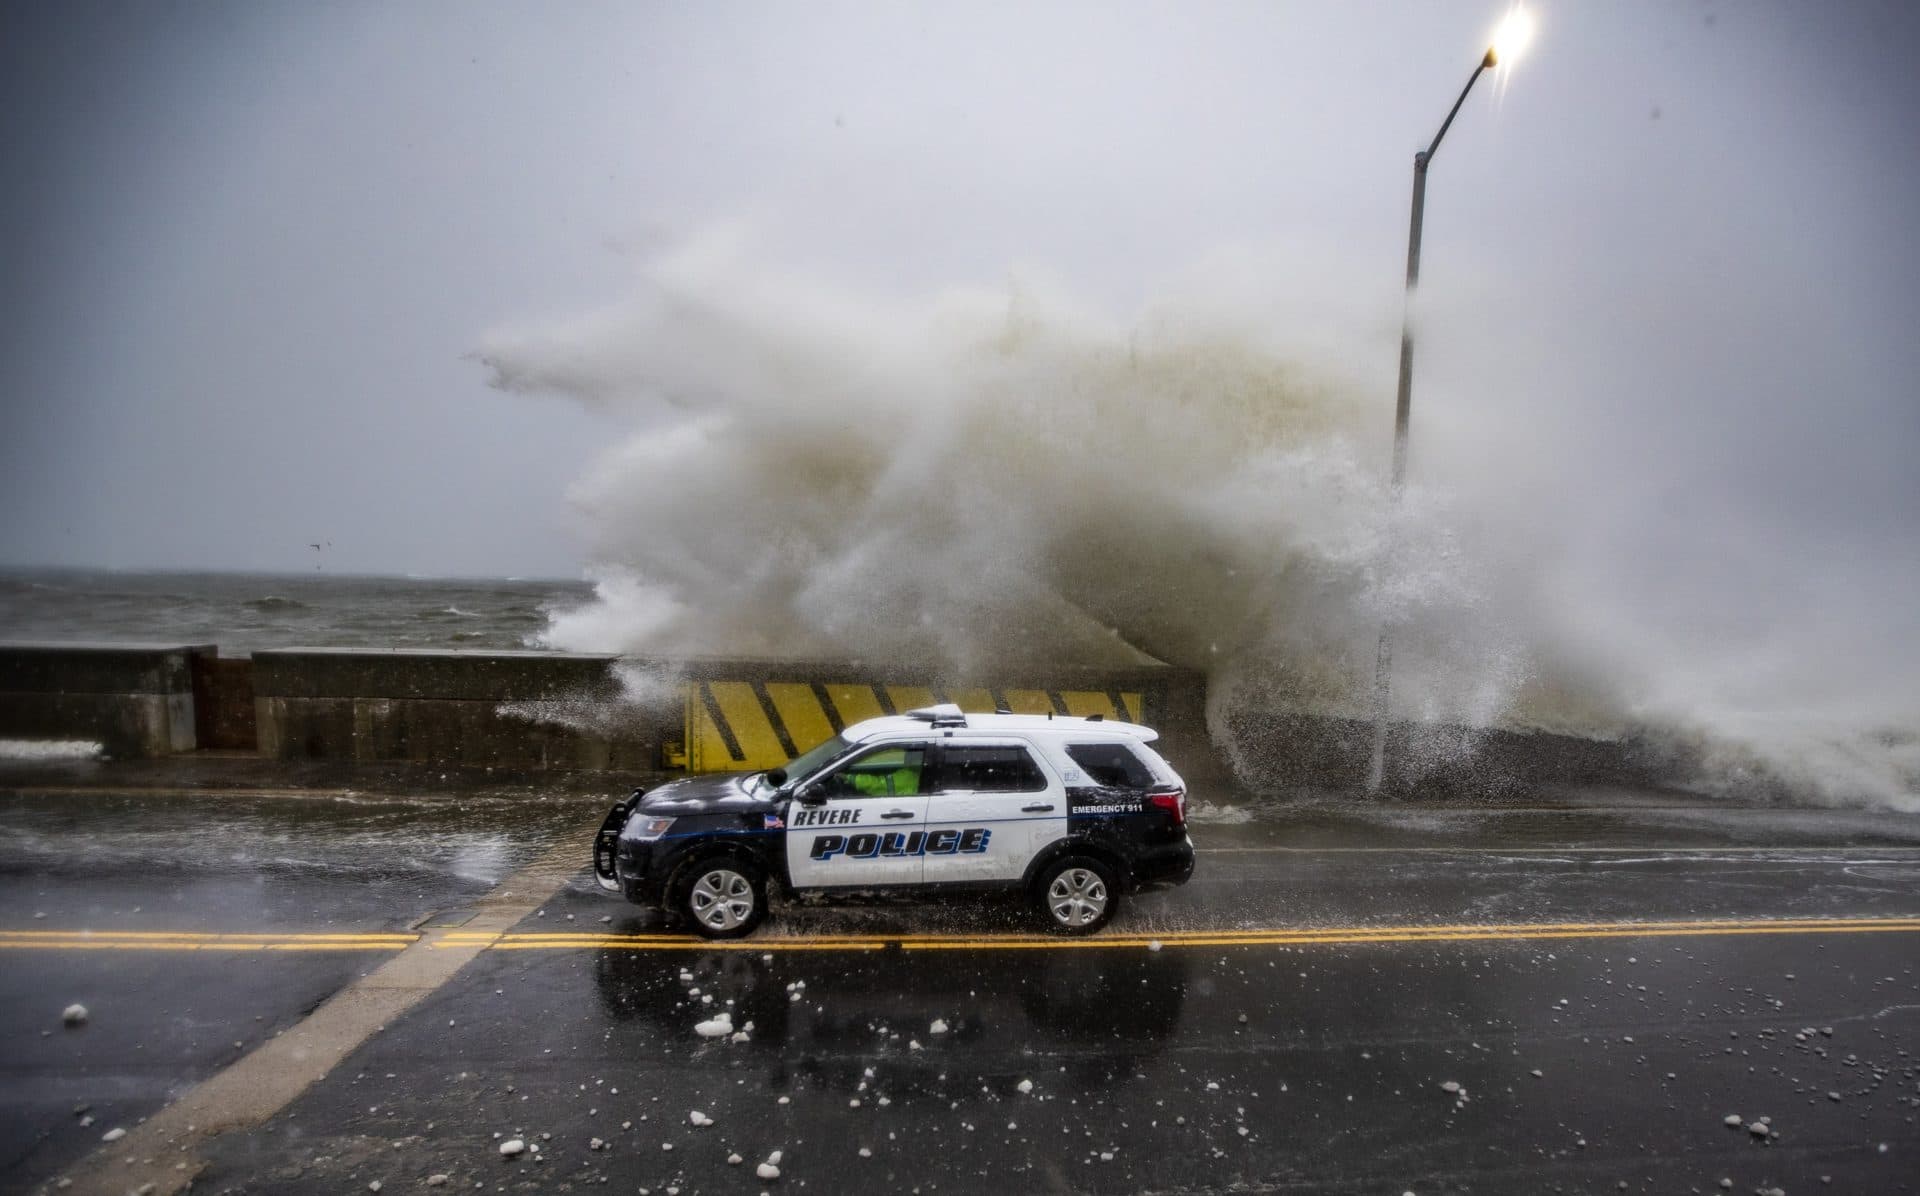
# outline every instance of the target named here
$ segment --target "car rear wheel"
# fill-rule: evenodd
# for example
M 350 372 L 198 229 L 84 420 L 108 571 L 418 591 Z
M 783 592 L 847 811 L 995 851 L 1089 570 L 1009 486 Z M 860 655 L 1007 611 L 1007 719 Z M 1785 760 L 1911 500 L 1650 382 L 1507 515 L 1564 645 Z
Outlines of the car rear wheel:
M 1068 856 L 1050 864 L 1037 876 L 1033 895 L 1036 911 L 1047 928 L 1056 933 L 1075 935 L 1091 934 L 1106 924 L 1116 911 L 1120 900 L 1120 891 L 1112 868 L 1099 860 L 1084 856 Z
M 690 922 L 697 934 L 710 939 L 729 939 L 747 936 L 760 924 L 766 913 L 766 896 L 764 878 L 757 867 L 737 858 L 721 856 L 697 862 L 688 868 L 680 885 L 674 905 L 676 911 Z

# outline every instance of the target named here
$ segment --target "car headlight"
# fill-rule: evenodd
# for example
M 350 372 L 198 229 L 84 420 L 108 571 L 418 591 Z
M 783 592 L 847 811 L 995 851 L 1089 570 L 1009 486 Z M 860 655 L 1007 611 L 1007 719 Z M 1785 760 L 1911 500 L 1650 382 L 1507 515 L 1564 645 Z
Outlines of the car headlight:
M 634 819 L 627 828 L 626 837 L 644 841 L 651 841 L 660 839 L 676 820 L 670 817 L 665 818 L 641 816 Z

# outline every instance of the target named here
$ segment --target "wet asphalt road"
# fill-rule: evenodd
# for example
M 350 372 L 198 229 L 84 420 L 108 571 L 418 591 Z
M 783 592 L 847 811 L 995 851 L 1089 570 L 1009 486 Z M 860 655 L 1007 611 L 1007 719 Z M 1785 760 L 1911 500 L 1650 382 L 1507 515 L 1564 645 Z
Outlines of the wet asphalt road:
M 1570 812 L 1304 809 L 1195 829 L 1202 865 L 1193 885 L 1133 903 L 1112 933 L 1166 936 L 1163 947 L 809 950 L 823 936 L 1010 935 L 1025 929 L 1005 903 L 786 910 L 747 951 L 536 937 L 659 934 L 656 923 L 577 878 L 520 925 L 521 949 L 490 949 L 266 1125 L 219 1139 L 195 1191 L 417 1191 L 435 1173 L 466 1190 L 895 1191 L 1622 1191 L 1909 1191 L 1920 1187 L 1920 932 L 1846 933 L 1833 920 L 1920 915 L 1920 819 L 1686 808 L 1624 801 Z M 562 833 L 598 819 L 593 803 L 64 796 L 0 798 L 0 929 L 352 933 L 447 923 Z M 32 1190 L 94 1147 L 106 1127 L 131 1124 L 383 962 L 392 950 L 232 952 L 16 949 L 0 954 L 0 1190 Z M 1808 931 L 1546 939 L 1488 936 L 1400 942 L 1381 927 L 1800 918 Z M 1203 932 L 1374 927 L 1371 942 L 1194 944 Z M 753 1028 L 745 1042 L 701 1039 L 692 1026 L 719 1008 Z M 62 1029 L 58 1013 L 76 999 L 93 1013 L 83 1030 Z M 542 1148 L 505 1162 L 497 1142 L 517 1135 Z M 753 1173 L 777 1149 L 778 1179 Z

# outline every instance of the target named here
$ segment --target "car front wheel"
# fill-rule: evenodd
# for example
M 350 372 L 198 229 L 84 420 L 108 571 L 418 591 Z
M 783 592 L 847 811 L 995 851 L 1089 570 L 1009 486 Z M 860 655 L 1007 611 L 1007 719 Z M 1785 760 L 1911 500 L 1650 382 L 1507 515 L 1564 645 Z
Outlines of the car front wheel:
M 1120 894 L 1115 874 L 1104 862 L 1086 856 L 1068 856 L 1047 866 L 1036 879 L 1033 897 L 1036 909 L 1046 927 L 1056 933 L 1075 935 L 1090 934 L 1104 926 L 1117 910 Z
M 764 879 L 758 868 L 744 861 L 728 857 L 715 857 L 691 865 L 679 886 L 674 904 L 675 911 L 688 920 L 699 935 L 712 939 L 740 938 L 750 934 L 765 917 L 766 896 Z

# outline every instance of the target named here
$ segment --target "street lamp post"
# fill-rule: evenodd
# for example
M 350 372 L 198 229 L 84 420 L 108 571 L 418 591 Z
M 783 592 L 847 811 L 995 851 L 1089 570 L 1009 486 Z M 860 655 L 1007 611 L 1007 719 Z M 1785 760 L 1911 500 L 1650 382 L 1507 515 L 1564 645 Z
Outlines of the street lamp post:
M 1397 507 L 1403 490 L 1406 467 L 1413 362 L 1412 301 L 1418 282 L 1425 192 L 1429 166 L 1444 137 L 1479 77 L 1487 70 L 1516 55 L 1530 35 L 1532 25 L 1523 10 L 1515 9 L 1507 18 L 1493 44 L 1486 51 L 1428 147 L 1415 153 L 1401 345 L 1390 488 L 1392 503 Z M 1377 644 L 1373 710 L 1374 720 L 1373 739 L 1367 786 L 1369 794 L 1379 794 L 1386 781 L 1386 753 L 1391 675 L 1391 636 L 1383 625 Z

